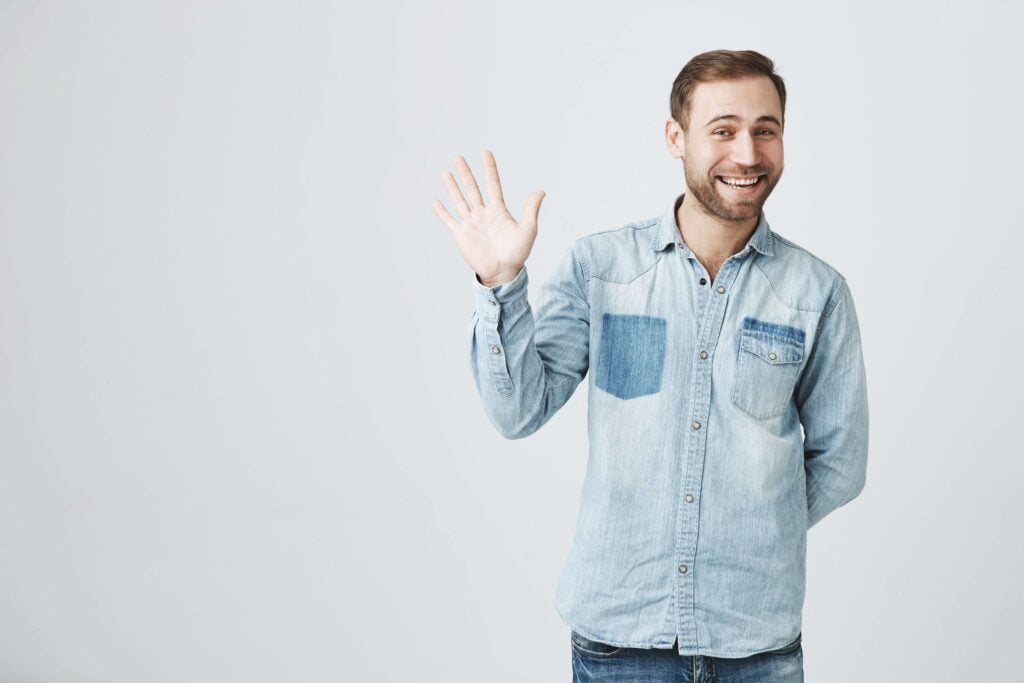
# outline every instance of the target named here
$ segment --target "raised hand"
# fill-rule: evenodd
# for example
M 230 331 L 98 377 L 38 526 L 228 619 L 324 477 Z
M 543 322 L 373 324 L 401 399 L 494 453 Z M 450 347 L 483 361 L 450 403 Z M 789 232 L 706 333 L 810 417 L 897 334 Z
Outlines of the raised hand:
M 462 218 L 462 223 L 455 220 L 441 201 L 435 199 L 432 203 L 434 211 L 450 230 L 463 257 L 484 285 L 488 287 L 511 281 L 516 277 L 528 257 L 537 234 L 537 223 L 540 205 L 545 195 L 544 191 L 536 191 L 527 197 L 522 218 L 517 222 L 505 207 L 495 159 L 489 150 L 482 153 L 489 201 L 485 204 L 476 181 L 465 159 L 461 156 L 454 157 L 454 161 L 469 198 L 467 202 L 451 171 L 441 176 L 451 199 Z

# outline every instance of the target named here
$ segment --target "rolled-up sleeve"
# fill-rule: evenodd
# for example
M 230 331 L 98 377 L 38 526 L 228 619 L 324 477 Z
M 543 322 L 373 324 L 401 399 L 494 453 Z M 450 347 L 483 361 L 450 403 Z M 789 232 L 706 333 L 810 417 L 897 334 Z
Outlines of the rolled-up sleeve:
M 804 434 L 804 464 L 806 477 L 807 521 L 808 529 L 834 510 L 856 497 L 863 489 L 866 479 L 869 427 L 866 378 L 858 319 L 850 290 L 844 278 L 832 296 L 819 322 L 816 340 L 797 389 L 796 398 Z
M 521 438 L 533 433 L 549 420 L 566 402 L 586 374 L 589 364 L 589 306 L 587 296 L 587 281 L 578 243 L 574 243 L 559 261 L 554 273 L 541 289 L 535 316 L 527 297 L 528 275 L 525 265 L 514 280 L 489 288 L 483 285 L 475 275 L 473 284 L 475 303 L 468 329 L 470 368 L 487 416 L 499 432 L 507 438 Z

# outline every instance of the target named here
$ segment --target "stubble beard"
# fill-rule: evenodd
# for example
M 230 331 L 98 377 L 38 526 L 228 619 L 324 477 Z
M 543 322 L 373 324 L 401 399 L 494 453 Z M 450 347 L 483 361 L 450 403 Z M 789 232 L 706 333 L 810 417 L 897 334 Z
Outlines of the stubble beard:
M 690 166 L 688 159 L 684 158 L 684 170 L 688 190 L 697 201 L 698 205 L 708 215 L 732 222 L 741 222 L 759 217 L 764 203 L 781 177 L 782 169 L 773 175 L 769 173 L 759 182 L 764 185 L 757 194 L 747 197 L 743 197 L 728 202 L 719 192 L 715 175 L 732 175 L 747 176 L 765 173 L 765 169 L 757 167 L 738 173 L 710 174 L 706 177 Z

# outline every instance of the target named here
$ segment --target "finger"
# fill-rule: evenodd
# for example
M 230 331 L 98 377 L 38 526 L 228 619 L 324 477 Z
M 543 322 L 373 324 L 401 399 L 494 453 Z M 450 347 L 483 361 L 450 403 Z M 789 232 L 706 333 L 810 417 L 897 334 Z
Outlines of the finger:
M 523 222 L 536 226 L 538 221 L 540 205 L 546 194 L 544 191 L 536 191 L 529 196 L 525 202 L 523 218 Z
M 484 150 L 483 155 L 486 182 L 488 190 L 489 200 L 493 202 L 498 202 L 503 204 L 504 200 L 495 158 L 489 150 Z
M 451 215 L 441 201 L 434 199 L 432 202 L 432 207 L 435 213 L 440 219 L 447 226 L 450 231 L 454 232 L 459 227 L 459 223 Z
M 466 160 L 460 155 L 455 158 L 454 161 L 459 170 L 462 183 L 466 189 L 470 206 L 474 208 L 483 206 L 484 204 L 481 194 L 476 181 Z
M 442 179 L 447 189 L 451 199 L 463 218 L 469 218 L 471 210 L 453 176 L 450 172 L 446 172 L 442 175 Z

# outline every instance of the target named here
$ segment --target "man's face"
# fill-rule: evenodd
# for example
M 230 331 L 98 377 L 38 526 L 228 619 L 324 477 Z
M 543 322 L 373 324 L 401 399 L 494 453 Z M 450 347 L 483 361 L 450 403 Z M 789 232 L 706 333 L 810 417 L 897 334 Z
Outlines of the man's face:
M 688 190 L 708 213 L 727 221 L 743 221 L 758 217 L 764 203 L 781 176 L 783 169 L 783 134 L 781 101 L 771 80 L 763 75 L 738 79 L 700 83 L 692 93 L 688 129 L 683 136 L 683 144 L 674 148 L 681 151 Z

